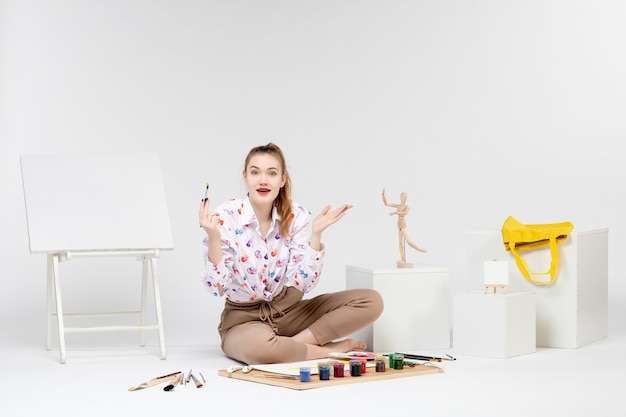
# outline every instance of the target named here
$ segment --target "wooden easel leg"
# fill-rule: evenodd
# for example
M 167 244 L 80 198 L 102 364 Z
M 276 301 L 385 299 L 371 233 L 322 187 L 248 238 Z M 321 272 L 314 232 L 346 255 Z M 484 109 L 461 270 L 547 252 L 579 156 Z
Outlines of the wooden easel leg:
M 489 284 L 485 284 L 484 287 L 484 294 L 487 294 L 490 288 L 491 290 L 492 288 L 494 296 L 496 294 L 499 287 L 503 295 L 506 294 L 506 285 Z

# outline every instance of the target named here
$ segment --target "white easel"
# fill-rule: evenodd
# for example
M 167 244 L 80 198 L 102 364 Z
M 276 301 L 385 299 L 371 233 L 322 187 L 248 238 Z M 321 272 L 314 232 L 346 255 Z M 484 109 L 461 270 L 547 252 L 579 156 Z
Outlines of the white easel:
M 47 257 L 47 298 L 46 349 L 51 350 L 52 319 L 56 315 L 61 363 L 66 363 L 65 333 L 136 330 L 141 332 L 140 345 L 145 346 L 145 330 L 158 330 L 161 360 L 166 358 L 157 265 L 160 250 L 174 249 L 158 157 L 156 153 L 133 154 L 75 154 L 53 155 L 22 155 L 21 164 L 31 253 L 45 253 Z M 114 257 L 135 256 L 142 264 L 141 310 L 99 313 L 64 313 L 62 305 L 60 263 L 81 257 Z M 114 316 L 139 316 L 139 324 L 129 325 L 78 327 L 65 327 L 64 318 L 110 317 Z M 149 274 L 154 294 L 155 324 L 147 324 L 147 291 Z

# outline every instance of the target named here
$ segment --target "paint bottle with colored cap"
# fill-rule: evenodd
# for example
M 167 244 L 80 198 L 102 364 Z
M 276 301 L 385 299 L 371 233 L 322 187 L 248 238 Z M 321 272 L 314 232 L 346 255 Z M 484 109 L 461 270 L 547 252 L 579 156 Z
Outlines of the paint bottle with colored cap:
M 300 382 L 310 382 L 310 368 L 308 367 L 301 367 L 300 370 Z
M 322 380 L 329 380 L 330 378 L 330 365 L 326 364 L 320 364 L 319 366 L 318 364 L 318 369 L 319 379 Z
M 350 369 L 350 373 L 352 377 L 360 377 L 361 375 L 361 369 L 362 365 L 360 360 L 350 360 L 349 363 Z
M 375 368 L 376 372 L 385 372 L 386 370 L 386 363 L 384 359 L 384 358 L 377 356 L 375 359 Z
M 344 367 L 345 367 L 344 363 L 340 362 L 335 362 L 337 363 L 333 363 L 333 376 L 336 378 L 344 377 Z
M 393 359 L 393 369 L 398 370 L 402 370 L 404 365 L 404 355 L 395 353 Z

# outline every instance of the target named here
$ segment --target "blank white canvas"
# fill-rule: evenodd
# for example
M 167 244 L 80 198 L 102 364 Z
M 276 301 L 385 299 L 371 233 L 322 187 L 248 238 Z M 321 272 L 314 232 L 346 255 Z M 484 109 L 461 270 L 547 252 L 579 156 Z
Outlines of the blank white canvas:
M 75 154 L 43 154 L 21 155 L 22 176 L 27 217 L 30 253 L 51 253 L 64 251 L 148 249 L 174 249 L 158 154 L 154 153 Z
M 508 261 L 484 261 L 484 285 L 508 285 L 509 281 L 509 277 L 508 273 L 509 269 L 508 265 Z

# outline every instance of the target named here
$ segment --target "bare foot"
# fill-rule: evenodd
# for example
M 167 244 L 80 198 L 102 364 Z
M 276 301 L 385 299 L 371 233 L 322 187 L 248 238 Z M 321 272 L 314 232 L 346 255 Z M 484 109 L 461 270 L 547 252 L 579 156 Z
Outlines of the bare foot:
M 320 347 L 324 348 L 328 348 L 330 352 L 338 352 L 345 353 L 351 351 L 361 351 L 366 349 L 366 345 L 364 342 L 352 339 L 346 339 L 340 341 L 334 342 L 330 342 Z
M 315 345 L 307 344 L 307 353 L 306 360 L 326 358 L 331 352 L 339 352 L 343 353 L 351 351 L 363 351 L 366 347 L 366 343 L 352 339 L 346 339 L 335 342 L 331 342 L 321 346 Z

